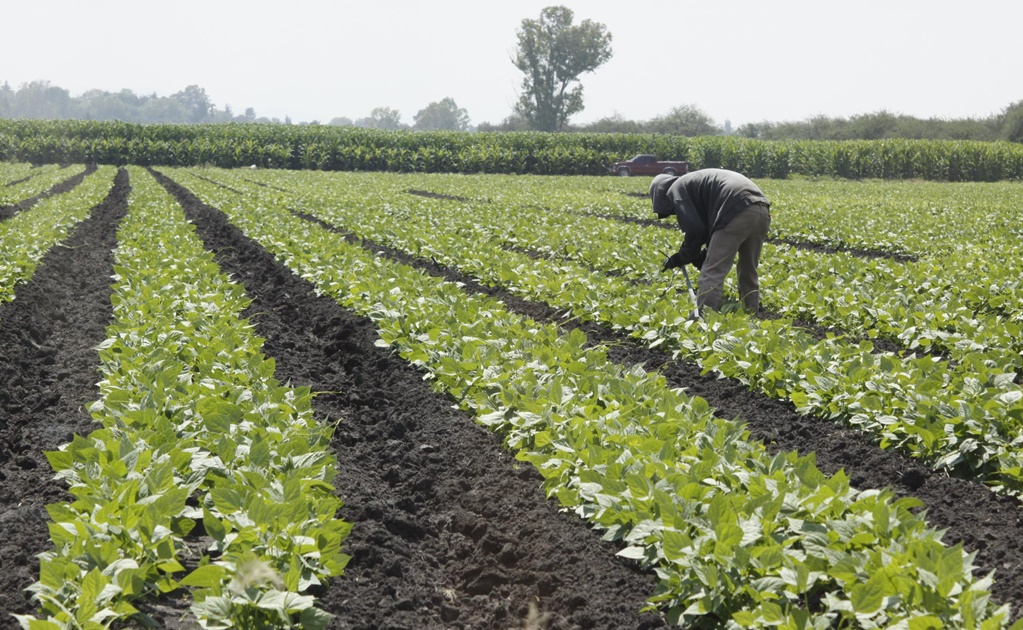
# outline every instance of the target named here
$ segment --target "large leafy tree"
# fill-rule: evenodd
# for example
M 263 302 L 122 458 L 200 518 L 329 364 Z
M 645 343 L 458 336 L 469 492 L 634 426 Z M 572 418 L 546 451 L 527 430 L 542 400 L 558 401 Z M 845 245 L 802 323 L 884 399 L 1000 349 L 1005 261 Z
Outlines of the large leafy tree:
M 681 105 L 671 109 L 668 114 L 652 119 L 648 124 L 649 131 L 656 133 L 676 134 L 690 137 L 710 135 L 714 135 L 720 132 L 714 121 L 708 115 L 695 105 Z
M 1004 120 L 1003 129 L 1003 133 L 1004 139 L 1012 142 L 1023 143 L 1023 99 L 1010 105 L 1005 109 L 1002 116 Z
M 573 26 L 573 11 L 563 6 L 552 6 L 542 10 L 539 19 L 524 19 L 518 32 L 518 48 L 514 63 L 524 73 L 523 90 L 515 111 L 528 121 L 534 129 L 545 131 L 561 131 L 571 115 L 583 110 L 582 84 L 573 85 L 583 73 L 591 72 L 611 58 L 611 35 L 603 24 L 585 20 Z
M 448 97 L 438 102 L 432 102 L 414 116 L 414 128 L 418 130 L 443 130 L 464 131 L 468 129 L 470 120 L 466 109 L 460 108 L 452 98 Z
M 186 87 L 183 91 L 173 94 L 170 98 L 178 102 L 187 110 L 188 122 L 197 123 L 205 122 L 214 110 L 214 106 L 204 89 L 196 85 L 191 85 Z
M 407 126 L 401 122 L 401 116 L 400 111 L 389 107 L 376 107 L 371 112 L 370 116 L 360 119 L 355 122 L 355 126 L 374 128 L 378 129 L 393 130 L 401 129 Z

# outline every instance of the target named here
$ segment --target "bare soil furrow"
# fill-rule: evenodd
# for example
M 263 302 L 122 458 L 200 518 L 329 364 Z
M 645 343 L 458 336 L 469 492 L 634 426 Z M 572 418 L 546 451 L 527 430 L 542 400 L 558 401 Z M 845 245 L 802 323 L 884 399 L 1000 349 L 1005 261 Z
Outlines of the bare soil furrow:
M 129 187 L 127 172 L 118 172 L 112 189 L 105 201 L 92 210 L 90 217 L 76 227 L 67 240 L 47 253 L 31 280 L 18 289 L 16 299 L 0 308 L 0 505 L 0 612 L 26 614 L 37 610 L 25 589 L 38 578 L 38 562 L 35 555 L 49 548 L 46 504 L 71 499 L 64 484 L 53 480 L 53 473 L 43 453 L 71 441 L 73 434 L 86 435 L 98 427 L 84 408 L 98 397 L 99 357 L 94 347 L 106 338 L 105 329 L 111 320 L 110 286 L 117 227 L 125 212 Z M 0 614 L 0 628 L 20 628 L 11 616 Z

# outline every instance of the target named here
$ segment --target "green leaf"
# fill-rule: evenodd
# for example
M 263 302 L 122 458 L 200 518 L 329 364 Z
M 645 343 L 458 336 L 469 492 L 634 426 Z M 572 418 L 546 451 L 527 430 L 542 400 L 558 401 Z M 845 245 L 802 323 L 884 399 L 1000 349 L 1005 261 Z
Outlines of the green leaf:
M 685 534 L 681 532 L 670 530 L 664 530 L 661 537 L 663 552 L 667 560 L 673 562 L 677 562 L 681 561 L 685 563 L 689 562 L 692 552 L 691 546 L 693 541 Z
M 227 569 L 222 566 L 213 564 L 198 567 L 179 581 L 179 585 L 200 588 L 207 588 L 215 590 L 219 590 L 221 584 L 226 580 L 227 574 Z
M 314 605 L 315 599 L 314 597 L 287 591 L 271 590 L 266 592 L 258 599 L 257 606 L 264 609 L 284 611 L 288 613 L 293 613 L 310 608 Z
M 322 630 L 327 627 L 334 615 L 314 607 L 310 607 L 303 610 L 300 616 L 300 623 L 303 630 Z
M 885 578 L 881 578 L 880 572 L 873 574 L 865 583 L 858 584 L 854 584 L 850 591 L 850 601 L 856 613 L 870 615 L 878 612 L 881 608 L 884 597 L 888 594 L 884 582 Z
M 245 503 L 244 496 L 240 493 L 232 488 L 218 487 L 211 489 L 209 495 L 213 500 L 215 506 L 223 515 L 229 515 L 241 511 Z
M 909 630 L 939 630 L 945 627 L 943 623 L 939 617 L 932 615 L 923 615 L 916 617 L 911 617 L 908 621 Z
M 243 411 L 236 405 L 220 399 L 212 398 L 202 398 L 196 406 L 196 410 L 208 430 L 214 434 L 229 434 L 232 426 L 239 424 L 244 417 Z
M 1015 389 L 1017 390 L 1007 391 L 997 396 L 996 399 L 1005 405 L 1009 406 L 1023 400 L 1023 390 Z
M 226 620 L 230 618 L 233 605 L 229 598 L 222 596 L 210 596 L 199 602 L 194 603 L 190 608 L 193 613 L 198 617 L 214 620 Z M 225 626 L 215 626 L 218 627 L 227 627 Z
M 222 543 L 226 534 L 226 529 L 221 520 L 216 518 L 209 510 L 203 509 L 203 525 L 207 535 L 211 536 L 218 543 Z
M 14 615 L 14 616 L 25 630 L 63 630 L 64 626 L 55 622 L 47 620 L 41 620 L 34 617 L 22 615 Z
M 616 555 L 625 558 L 640 561 L 646 560 L 646 552 L 644 547 L 636 546 L 629 546 L 619 551 Z

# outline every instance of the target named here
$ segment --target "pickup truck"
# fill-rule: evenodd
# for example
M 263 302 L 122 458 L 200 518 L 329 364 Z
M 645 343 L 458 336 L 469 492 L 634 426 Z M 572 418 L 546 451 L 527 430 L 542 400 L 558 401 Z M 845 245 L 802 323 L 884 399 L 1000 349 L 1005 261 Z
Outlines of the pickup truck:
M 623 177 L 627 177 L 631 175 L 657 175 L 663 173 L 671 175 L 680 175 L 688 172 L 688 163 L 684 161 L 658 161 L 656 155 L 642 154 L 622 162 L 617 162 L 610 167 L 610 173 Z

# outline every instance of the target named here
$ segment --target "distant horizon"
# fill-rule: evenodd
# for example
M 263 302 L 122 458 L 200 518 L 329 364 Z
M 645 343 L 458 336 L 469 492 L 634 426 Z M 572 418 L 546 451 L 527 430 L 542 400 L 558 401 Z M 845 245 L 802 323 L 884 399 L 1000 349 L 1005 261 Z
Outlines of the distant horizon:
M 974 121 L 989 119 L 999 115 L 1007 108 L 1019 100 L 1006 103 L 996 112 L 982 116 L 977 115 L 952 118 L 932 117 L 921 117 L 884 108 L 844 116 L 830 115 L 825 113 L 817 114 L 798 120 L 774 120 L 763 118 L 749 121 L 745 124 L 753 124 L 766 122 L 775 124 L 802 123 L 821 116 L 834 120 L 849 119 L 860 116 L 886 113 L 897 117 L 904 116 L 921 120 L 964 121 L 970 120 Z M 297 120 L 287 115 L 280 117 L 261 114 L 259 108 L 252 105 L 245 105 L 238 107 L 228 104 L 222 105 L 218 104 L 214 94 L 205 91 L 215 110 L 222 111 L 229 106 L 236 117 L 250 108 L 254 110 L 258 122 L 285 123 L 290 118 L 290 124 L 314 124 L 329 125 L 331 120 L 339 118 L 350 118 L 353 122 L 369 116 L 370 112 L 358 114 L 338 114 L 326 119 Z M 164 94 L 157 92 L 140 92 L 128 87 L 122 87 L 115 90 L 105 90 L 101 88 L 87 88 L 76 93 L 52 81 L 44 79 L 34 79 L 15 86 L 7 80 L 0 81 L 0 86 L 9 86 L 12 90 L 19 91 L 31 83 L 47 84 L 52 88 L 66 90 L 71 98 L 80 98 L 85 94 L 92 91 L 98 91 L 110 94 L 117 94 L 125 90 L 140 98 L 166 98 L 183 91 L 188 87 L 195 86 L 206 91 L 204 86 L 192 83 Z M 596 122 L 602 118 L 590 120 L 577 120 L 577 116 L 569 120 L 570 126 L 585 126 Z M 502 119 L 493 121 L 488 120 L 471 123 L 472 129 L 483 123 L 498 125 L 514 112 L 510 111 Z M 615 112 L 627 120 L 642 122 L 651 118 L 633 118 L 623 113 Z M 715 124 L 719 127 L 723 127 L 726 121 L 714 119 Z M 425 103 L 409 116 L 410 118 L 430 103 Z M 405 120 L 405 113 L 402 111 L 402 122 L 410 126 Z M 654 115 L 654 117 L 667 114 L 667 110 Z M 732 122 L 732 128 L 739 126 Z M 385 104 L 379 107 L 389 107 Z

